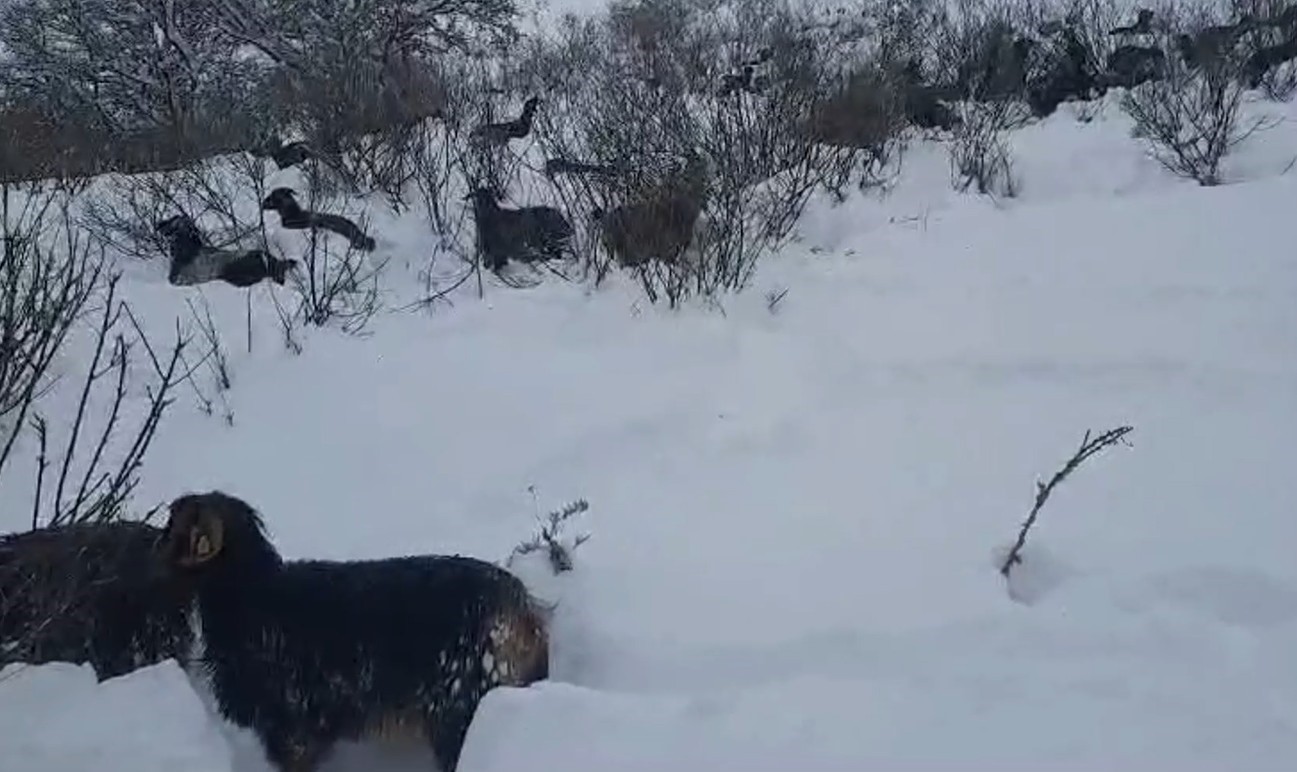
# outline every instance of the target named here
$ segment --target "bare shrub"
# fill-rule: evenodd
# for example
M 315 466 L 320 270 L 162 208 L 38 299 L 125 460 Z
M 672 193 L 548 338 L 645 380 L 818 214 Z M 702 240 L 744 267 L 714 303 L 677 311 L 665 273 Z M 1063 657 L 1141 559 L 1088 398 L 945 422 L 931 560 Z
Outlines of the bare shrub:
M 1241 114 L 1244 92 L 1236 59 L 1222 60 L 1205 72 L 1191 72 L 1178 57 L 1169 57 L 1164 79 L 1142 84 L 1124 94 L 1120 103 L 1122 108 L 1134 120 L 1136 133 L 1145 140 L 1156 160 L 1174 174 L 1197 181 L 1201 186 L 1213 186 L 1221 183 L 1221 163 L 1228 153 L 1255 133 L 1273 125 L 1273 121 L 1263 116 L 1245 120 Z
M 67 201 L 56 192 L 46 191 L 35 185 L 1 184 L 0 189 L 0 311 L 0 427 L 5 432 L 4 449 L 0 454 L 1 471 L 34 405 L 51 384 L 51 368 L 68 335 L 100 283 L 104 261 L 78 240 L 70 226 L 56 234 L 51 223 L 57 214 L 66 214 Z M 63 236 L 67 255 L 61 259 L 55 256 L 46 242 L 58 234 Z
M 1077 450 L 1047 482 L 1036 481 L 1036 492 L 1032 509 L 1020 528 L 1014 543 L 1005 555 L 999 567 L 1000 574 L 1008 581 L 1014 567 L 1023 563 L 1022 553 L 1030 530 L 1034 526 L 1043 507 L 1057 486 L 1063 482 L 1087 460 L 1107 448 L 1120 444 L 1128 444 L 1125 437 L 1134 430 L 1132 426 L 1121 426 L 1093 436 L 1091 431 L 1087 430 Z M 1010 595 L 1014 593 L 1014 586 L 1010 583 Z
M 144 0 L 15 0 L 0 13 L 0 41 L 7 52 L 9 65 L 1 78 L 7 98 L 24 103 L 59 127 L 70 124 L 72 131 L 57 130 L 29 166 L 28 173 L 86 176 L 109 171 L 133 172 L 179 168 L 189 161 L 256 142 L 237 107 L 245 90 L 234 86 L 256 76 L 255 64 L 238 55 L 236 42 L 215 28 L 212 2 L 175 3 Z
M 1015 125 L 1020 105 L 1006 101 L 978 102 L 962 102 L 959 111 L 960 122 L 953 131 L 949 147 L 952 184 L 960 193 L 974 187 L 979 194 L 1012 198 L 1018 196 L 1019 188 L 1013 169 L 1011 152 L 1007 140 L 1008 131 Z
M 64 204 L 59 209 L 37 190 L 26 190 L 27 202 L 14 208 L 17 192 L 4 185 L 3 259 L 0 263 L 0 343 L 4 356 L 0 356 L 0 476 L 5 473 L 21 438 L 31 429 L 36 443 L 36 465 L 32 490 L 32 526 L 110 520 L 120 516 L 137 483 L 140 468 L 177 383 L 186 376 L 177 367 L 186 342 L 179 333 L 170 351 L 160 358 L 138 326 L 128 326 L 129 310 L 116 296 L 117 275 L 106 275 L 103 246 L 79 235 Z M 50 423 L 38 408 L 58 378 L 54 364 L 97 299 L 100 308 L 97 321 L 89 330 L 92 349 L 81 379 L 75 411 L 60 429 L 52 452 Z M 125 415 L 133 403 L 129 390 L 139 382 L 141 344 L 154 377 L 148 378 L 142 418 Z M 134 419 L 133 431 L 125 425 Z
M 379 279 L 387 259 L 371 264 L 369 254 L 359 250 L 349 243 L 345 248 L 339 249 L 330 245 L 331 240 L 317 229 L 306 231 L 308 242 L 303 253 L 286 256 L 298 260 L 302 269 L 291 274 L 290 284 L 297 296 L 298 304 L 293 319 L 315 327 L 335 323 L 344 331 L 351 334 L 362 333 L 381 306 Z M 308 182 L 308 197 L 302 204 L 309 211 L 336 211 L 342 201 L 340 196 L 319 193 L 315 178 Z M 362 230 L 368 230 L 366 217 L 353 218 Z
M 421 121 L 441 114 L 444 86 L 434 76 L 437 61 L 451 53 L 498 51 L 516 40 L 514 0 L 451 0 L 423 5 L 394 0 L 311 0 L 291 7 L 265 0 L 218 2 L 221 28 L 235 38 L 259 49 L 274 65 L 269 101 L 281 106 L 289 121 L 300 126 L 316 154 L 349 192 L 380 190 L 397 209 L 405 206 L 405 186 L 414 179 Z
M 810 198 L 818 189 L 842 195 L 848 183 L 860 188 L 880 184 L 886 166 L 898 157 L 900 120 L 895 92 L 866 60 L 826 44 L 812 32 L 812 12 L 782 0 L 744 0 L 717 14 L 703 0 L 638 0 L 614 4 L 607 17 L 567 21 L 556 38 L 533 46 L 519 70 L 528 90 L 550 89 L 535 131 L 545 157 L 586 171 L 553 176 L 553 188 L 569 212 L 603 216 L 577 217 L 576 248 L 596 284 L 619 263 L 634 272 L 650 299 L 675 304 L 690 296 L 743 290 L 760 259 L 787 239 Z M 852 92 L 870 99 L 844 100 L 848 83 L 866 84 Z M 737 71 L 747 83 L 742 89 L 726 89 Z M 554 93 L 555 84 L 573 84 Z
M 582 533 L 570 539 L 564 535 L 568 521 L 575 516 L 586 512 L 590 508 L 586 499 L 580 499 L 551 512 L 544 518 L 537 517 L 539 524 L 537 533 L 531 538 L 521 543 L 514 548 L 506 560 L 505 567 L 511 567 L 517 558 L 544 550 L 551 571 L 557 575 L 574 569 L 573 553 L 590 538 L 590 533 Z
M 260 234 L 264 224 L 260 203 L 265 194 L 266 161 L 245 153 L 201 159 L 174 171 L 130 175 L 110 174 L 96 180 L 96 195 L 85 200 L 81 222 L 95 238 L 109 245 L 122 255 L 143 259 L 168 255 L 168 240 L 154 229 L 157 223 L 176 214 L 184 214 L 196 222 L 203 222 L 213 235 L 213 246 L 223 248 Z
M 204 297 L 202 314 L 190 299 L 186 300 L 196 327 L 205 345 L 206 353 L 201 359 L 201 363 L 206 365 L 212 380 L 215 392 L 222 405 L 222 416 L 227 425 L 234 425 L 234 416 L 226 394 L 232 388 L 233 384 L 228 355 L 216 326 Z M 215 413 L 215 406 L 211 400 L 203 396 L 203 392 L 194 386 L 203 402 L 203 408 L 209 415 Z M 189 381 L 193 383 L 192 372 Z

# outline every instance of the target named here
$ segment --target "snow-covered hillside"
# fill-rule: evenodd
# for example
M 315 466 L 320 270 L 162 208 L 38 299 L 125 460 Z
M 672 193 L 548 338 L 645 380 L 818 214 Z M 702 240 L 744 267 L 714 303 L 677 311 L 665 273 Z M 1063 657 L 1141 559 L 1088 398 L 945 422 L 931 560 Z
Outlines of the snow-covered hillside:
M 674 312 L 646 304 L 625 281 L 595 291 L 551 281 L 523 292 L 490 285 L 484 302 L 467 290 L 450 307 L 379 317 L 367 339 L 314 330 L 296 357 L 281 346 L 273 307 L 255 293 L 253 354 L 244 351 L 244 292 L 221 286 L 171 288 L 159 266 L 134 266 L 121 291 L 159 332 L 187 313 L 184 298 L 205 295 L 230 350 L 232 427 L 181 397 L 147 459 L 138 501 L 151 504 L 193 489 L 223 488 L 258 505 L 285 556 L 355 558 L 452 551 L 501 560 L 534 530 L 537 514 L 582 496 L 591 502 L 575 571 L 555 579 L 533 565 L 519 569 L 541 594 L 556 601 L 552 681 L 524 690 L 496 690 L 483 702 L 463 753 L 462 772 L 639 770 L 1022 769 L 1286 769 L 1297 752 L 1297 482 L 1290 470 L 1297 415 L 1297 267 L 1288 220 L 1297 204 L 1297 128 L 1286 122 L 1239 148 L 1225 186 L 1205 190 L 1161 170 L 1113 106 L 1087 124 L 1066 109 L 1012 137 L 1022 197 L 1005 203 L 951 192 L 944 147 L 917 143 L 890 193 L 812 207 L 795 245 L 763 263 L 751 292 Z M 10 669 L 0 681 L 0 739 L 6 772 L 268 769 L 248 735 L 225 726 L 226 748 L 170 663 L 100 685 L 69 665 Z M 1131 442 L 1092 459 L 1054 493 L 1029 541 L 1011 599 L 996 565 L 1031 505 L 1036 479 L 1050 476 L 1087 431 L 1133 424 Z M 423 769 L 429 761 L 348 748 L 329 769 Z M 429 251 L 418 225 L 392 226 L 382 250 L 398 264 Z M 23 527 L 28 505 L 2 492 L 4 529 Z M 766 296 L 787 289 L 772 311 Z

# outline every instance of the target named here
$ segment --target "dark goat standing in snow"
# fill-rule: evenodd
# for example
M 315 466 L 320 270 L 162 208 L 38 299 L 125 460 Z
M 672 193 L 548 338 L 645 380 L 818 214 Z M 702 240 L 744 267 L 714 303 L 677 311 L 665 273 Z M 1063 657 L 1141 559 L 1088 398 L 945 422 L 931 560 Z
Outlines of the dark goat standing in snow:
M 282 227 L 292 230 L 321 229 L 335 233 L 347 239 L 353 248 L 365 251 L 373 251 L 376 247 L 375 240 L 364 233 L 362 229 L 349 219 L 339 215 L 304 210 L 296 200 L 294 190 L 286 187 L 280 187 L 271 191 L 262 203 L 262 209 L 268 211 L 276 211 L 279 215 Z
M 916 126 L 927 129 L 938 128 L 945 130 L 950 130 L 960 123 L 960 119 L 942 100 L 947 94 L 947 90 L 925 83 L 921 63 L 915 58 L 909 58 L 900 72 L 901 94 L 907 119 Z
M 1122 45 L 1113 50 L 1106 59 L 1106 68 L 1101 78 L 1104 87 L 1121 87 L 1132 88 L 1145 82 L 1160 79 L 1164 76 L 1166 63 L 1165 53 L 1159 48 L 1148 46 Z
M 1297 36 L 1276 45 L 1261 48 L 1253 53 L 1248 59 L 1244 65 L 1243 77 L 1249 88 L 1257 88 L 1266 74 L 1271 69 L 1297 57 Z
M 300 164 L 313 157 L 312 149 L 303 141 L 294 141 L 276 147 L 268 153 L 276 165 L 278 169 L 283 170 Z
M 337 741 L 413 737 L 429 744 L 442 772 L 453 772 L 480 699 L 496 685 L 522 686 L 548 677 L 548 636 L 545 611 L 515 576 L 492 564 L 462 556 L 418 556 L 354 562 L 284 561 L 266 537 L 260 516 L 241 499 L 215 491 L 181 496 L 171 503 L 165 542 L 177 571 L 194 589 L 197 626 L 202 642 L 184 664 L 197 680 L 210 686 L 223 717 L 258 734 L 268 759 L 282 772 L 312 772 L 324 761 Z
M 1261 26 L 1251 14 L 1244 14 L 1237 23 L 1232 24 L 1208 26 L 1194 35 L 1183 33 L 1177 36 L 1176 41 L 1179 52 L 1186 66 L 1191 69 L 1204 69 L 1213 73 L 1226 64 L 1242 36 Z
M 170 265 L 168 279 L 172 285 L 187 286 L 221 280 L 237 287 L 249 287 L 267 279 L 283 285 L 288 271 L 297 265 L 297 261 L 289 259 L 278 259 L 259 249 L 240 251 L 214 248 L 207 244 L 204 236 L 195 223 L 184 214 L 173 216 L 156 224 L 154 229 L 169 242 Z
M 478 246 L 488 269 L 499 272 L 510 259 L 522 262 L 533 262 L 560 258 L 568 250 L 573 230 L 571 223 L 556 209 L 547 206 L 525 207 L 517 209 L 504 209 L 499 206 L 496 194 L 488 188 L 479 187 L 465 197 L 472 199 Z
M 1061 21 L 1051 21 L 1041 25 L 1040 32 L 1052 39 L 1045 67 L 1037 76 L 1032 78 L 1027 90 L 1027 101 L 1034 115 L 1042 118 L 1051 114 L 1065 101 L 1090 99 L 1100 84 L 1092 63 L 1091 50 L 1083 40 L 1074 18 Z
M 1129 26 L 1114 28 L 1108 32 L 1108 36 L 1129 35 L 1143 35 L 1152 33 L 1152 23 L 1154 16 L 1154 12 L 1150 9 L 1142 8 L 1137 11 L 1137 18 L 1135 23 Z
M 530 133 L 533 123 L 535 113 L 540 103 L 539 97 L 531 96 L 524 104 L 522 112 L 519 118 L 510 121 L 480 125 L 471 131 L 471 137 L 475 140 L 495 145 L 503 145 L 511 140 L 524 138 Z
M 49 527 L 0 537 L 0 666 L 15 662 L 38 664 L 57 661 L 92 665 L 100 682 L 162 661 L 188 649 L 190 638 L 185 591 L 171 581 L 159 546 L 162 530 L 143 523 L 122 521 Z

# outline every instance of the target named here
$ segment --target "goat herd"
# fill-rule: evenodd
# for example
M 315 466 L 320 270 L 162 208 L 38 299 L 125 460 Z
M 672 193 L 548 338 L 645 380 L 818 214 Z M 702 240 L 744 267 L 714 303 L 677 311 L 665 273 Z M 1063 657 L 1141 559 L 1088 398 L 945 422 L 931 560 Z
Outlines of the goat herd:
M 654 258 L 673 262 L 688 246 L 703 205 L 704 181 L 700 159 L 691 155 L 682 179 L 672 179 L 638 202 L 621 205 L 608 212 L 595 208 L 591 218 L 602 225 L 602 243 L 623 266 L 638 266 Z M 498 193 L 485 186 L 477 186 L 463 199 L 471 202 L 477 234 L 477 249 L 484 267 L 498 273 L 510 261 L 533 263 L 559 259 L 570 252 L 573 225 L 559 210 L 548 206 L 503 208 Z M 170 257 L 169 282 L 183 286 L 220 280 L 238 287 L 249 287 L 267 279 L 281 285 L 298 260 L 276 258 L 263 249 L 238 250 L 214 247 L 188 215 L 178 214 L 156 223 L 155 230 L 167 244 Z M 340 215 L 306 210 L 298 203 L 294 189 L 279 186 L 264 199 L 261 209 L 278 213 L 282 227 L 293 230 L 325 230 L 344 237 L 353 249 L 373 251 L 377 242 L 353 221 Z M 540 99 L 533 96 L 526 101 L 521 116 L 509 121 L 480 125 L 471 132 L 470 140 L 478 150 L 529 136 Z M 307 143 L 295 141 L 262 151 L 282 169 L 298 165 L 314 157 Z M 545 165 L 546 176 L 616 173 L 611 166 L 550 158 Z
M 1109 30 L 1108 36 L 1128 40 L 1109 52 L 1100 65 L 1085 42 L 1075 19 L 1047 22 L 1039 27 L 1040 38 L 1001 24 L 993 41 L 959 70 L 954 84 L 926 84 L 919 61 L 910 61 L 905 70 L 905 90 L 908 118 L 924 128 L 952 128 L 959 120 L 943 102 L 954 99 L 994 99 L 1021 93 L 1037 117 L 1049 115 L 1064 101 L 1094 99 L 1114 87 L 1132 88 L 1146 82 L 1166 79 L 1168 71 L 1167 52 L 1159 45 L 1132 41 L 1158 35 L 1152 9 L 1139 9 L 1134 23 Z M 1230 71 L 1225 65 L 1238 61 L 1237 76 L 1248 88 L 1256 88 L 1270 70 L 1297 57 L 1297 4 L 1265 20 L 1246 13 L 1230 24 L 1208 26 L 1191 34 L 1184 31 L 1174 37 L 1174 47 L 1186 69 L 1215 79 Z M 1273 45 L 1254 44 L 1249 54 L 1237 60 L 1238 44 L 1250 35 L 1270 30 L 1279 33 L 1280 42 Z
M 353 562 L 284 561 L 267 537 L 261 517 L 244 500 L 215 491 L 183 495 L 171 502 L 165 528 L 134 522 L 57 526 L 0 537 L 0 663 L 88 662 L 101 680 L 174 658 L 228 720 L 257 734 L 267 759 L 281 772 L 311 772 L 319 767 L 337 741 L 385 741 L 413 738 L 428 747 L 443 771 L 454 772 L 468 728 L 482 696 L 497 685 L 523 686 L 549 677 L 549 609 L 534 598 L 518 578 L 493 564 L 462 556 L 417 556 Z
M 919 61 L 909 61 L 902 74 L 905 113 L 919 127 L 951 129 L 960 121 L 945 103 L 957 99 L 995 99 L 1021 93 L 1037 116 L 1050 115 L 1063 101 L 1093 99 L 1113 87 L 1131 87 L 1167 77 L 1167 53 L 1156 44 L 1122 43 L 1107 55 L 1100 69 L 1073 20 L 1048 22 L 1038 30 L 1051 44 L 1003 25 L 983 52 L 959 68 L 954 84 L 926 84 Z M 607 212 L 597 208 L 591 214 L 606 253 L 627 268 L 654 260 L 675 263 L 690 245 L 705 201 L 705 174 L 698 158 L 686 156 L 684 166 L 652 190 Z M 534 264 L 570 254 L 573 225 L 560 210 L 547 206 L 503 208 L 498 191 L 477 185 L 464 198 L 472 204 L 478 254 L 484 267 L 498 273 L 509 261 Z M 1233 22 L 1175 36 L 1175 46 L 1186 68 L 1214 77 L 1223 71 L 1221 64 L 1234 59 L 1238 43 L 1251 33 L 1276 30 L 1282 41 L 1275 45 L 1253 45 L 1236 73 L 1252 89 L 1274 68 L 1297 57 L 1297 4 L 1267 19 L 1245 14 Z M 267 279 L 281 284 L 298 261 L 275 258 L 262 249 L 240 251 L 210 246 L 192 219 L 178 214 L 157 224 L 155 229 L 168 244 L 171 260 L 169 281 L 184 285 L 220 280 L 243 288 Z M 303 210 L 290 187 L 274 189 L 262 203 L 263 210 L 277 211 L 284 229 L 322 229 L 342 236 L 355 249 L 373 251 L 376 242 L 352 221 L 340 215 Z M 500 147 L 530 134 L 541 99 L 532 95 L 516 119 L 477 126 L 469 133 L 470 144 L 477 150 Z M 768 49 L 736 72 L 722 76 L 718 96 L 762 93 L 770 84 L 770 77 L 757 72 L 774 54 Z M 553 157 L 545 162 L 545 175 L 617 175 L 618 168 Z M 314 153 L 301 141 L 259 149 L 282 169 L 308 161 Z M 1130 38 L 1156 34 L 1153 10 L 1139 9 L 1134 23 L 1110 30 L 1108 36 Z

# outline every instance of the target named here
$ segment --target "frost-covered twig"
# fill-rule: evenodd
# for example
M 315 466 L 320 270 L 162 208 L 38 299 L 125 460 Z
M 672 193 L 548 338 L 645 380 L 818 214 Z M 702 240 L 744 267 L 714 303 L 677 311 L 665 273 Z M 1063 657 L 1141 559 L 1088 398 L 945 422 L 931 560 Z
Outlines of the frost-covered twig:
M 577 536 L 569 547 L 560 540 L 560 535 L 566 521 L 576 515 L 586 512 L 590 506 L 585 499 L 579 499 L 559 509 L 550 512 L 542 522 L 539 533 L 531 539 L 516 546 L 506 561 L 506 565 L 512 565 L 513 560 L 519 556 L 546 549 L 551 568 L 556 575 L 573 569 L 572 552 L 590 538 L 590 533 L 585 533 Z
M 1021 528 L 1016 541 L 1000 568 L 1000 573 L 1007 578 L 1013 566 L 1022 561 L 1021 555 L 1029 530 L 1034 524 L 1040 511 L 1055 487 L 1064 480 L 1087 459 L 1109 446 L 1124 442 L 1124 437 L 1134 429 L 1130 426 L 1123 426 L 1107 431 L 1093 439 L 1088 429 L 1080 446 L 1074 454 L 1052 478 L 1046 483 L 1037 482 L 1037 491 L 1033 508 Z

